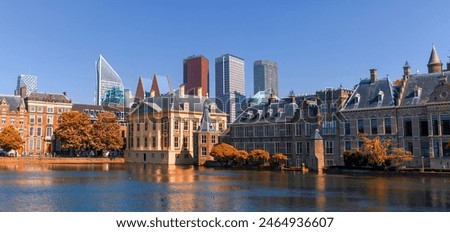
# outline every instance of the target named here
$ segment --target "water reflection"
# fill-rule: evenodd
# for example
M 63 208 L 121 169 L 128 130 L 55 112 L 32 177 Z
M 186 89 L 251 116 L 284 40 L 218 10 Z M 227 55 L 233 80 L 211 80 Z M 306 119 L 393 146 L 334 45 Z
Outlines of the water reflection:
M 0 165 L 0 199 L 9 199 L 0 201 L 0 211 L 450 211 L 450 191 L 448 178 L 388 177 L 302 174 L 295 172 L 283 172 L 209 169 L 200 167 L 186 166 L 124 164 L 54 165 Z

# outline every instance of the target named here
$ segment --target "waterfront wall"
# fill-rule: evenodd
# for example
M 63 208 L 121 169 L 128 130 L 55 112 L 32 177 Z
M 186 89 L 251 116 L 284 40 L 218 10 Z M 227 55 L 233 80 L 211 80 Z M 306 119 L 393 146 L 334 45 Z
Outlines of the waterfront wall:
M 80 164 L 103 163 L 125 163 L 124 158 L 99 158 L 77 157 L 66 157 L 68 158 L 62 157 L 40 157 L 42 158 L 36 157 L 0 157 L 0 164 L 4 164 L 27 163 L 32 163 L 55 164 Z

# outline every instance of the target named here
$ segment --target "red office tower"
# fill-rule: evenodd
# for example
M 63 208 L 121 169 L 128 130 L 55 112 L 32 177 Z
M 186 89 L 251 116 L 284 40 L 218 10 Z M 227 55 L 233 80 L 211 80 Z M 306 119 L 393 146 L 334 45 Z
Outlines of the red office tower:
M 186 58 L 183 62 L 183 81 L 185 85 L 185 94 L 192 95 L 197 95 L 198 87 L 202 87 L 202 96 L 206 96 L 209 92 L 209 61 L 203 56 L 193 56 Z

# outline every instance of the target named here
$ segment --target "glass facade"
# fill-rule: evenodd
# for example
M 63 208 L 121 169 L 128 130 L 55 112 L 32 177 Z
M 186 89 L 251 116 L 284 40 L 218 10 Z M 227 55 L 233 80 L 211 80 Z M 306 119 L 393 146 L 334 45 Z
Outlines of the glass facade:
M 118 104 L 124 104 L 124 87 L 122 81 L 120 77 L 104 58 L 101 54 L 97 62 L 97 82 L 96 105 L 102 105 L 111 103 Z

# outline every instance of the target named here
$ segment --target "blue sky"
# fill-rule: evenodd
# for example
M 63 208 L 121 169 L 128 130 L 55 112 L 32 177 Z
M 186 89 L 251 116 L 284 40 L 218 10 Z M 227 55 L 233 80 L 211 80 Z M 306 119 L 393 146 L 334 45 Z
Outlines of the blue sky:
M 403 64 L 407 59 L 414 71 L 425 72 L 433 42 L 445 67 L 450 48 L 450 35 L 449 24 L 450 1 L 409 1 L 405 0 L 373 1 L 352 1 L 348 0 L 332 1 L 313 0 L 293 1 L 206 1 L 137 1 L 97 1 L 93 0 L 65 1 L 42 0 L 36 1 L 0 0 L 0 93 L 12 95 L 18 74 L 35 74 L 39 77 L 38 91 L 57 93 L 66 91 L 75 103 L 93 103 L 96 78 L 95 63 L 101 53 L 120 75 L 126 88 L 135 91 L 138 77 L 143 76 L 145 88 L 150 89 L 150 79 L 154 73 L 170 76 L 172 85 L 176 87 L 182 82 L 182 60 L 191 55 L 203 55 L 210 60 L 210 95 L 214 97 L 214 58 L 229 53 L 244 58 L 246 69 L 246 96 L 253 94 L 253 61 L 261 59 L 269 59 L 278 62 L 280 95 L 285 97 L 292 89 L 296 94 L 309 93 L 329 87 L 339 87 L 352 88 L 362 78 L 368 78 L 370 68 L 377 68 L 380 77 L 389 75 L 392 81 L 401 77 Z

